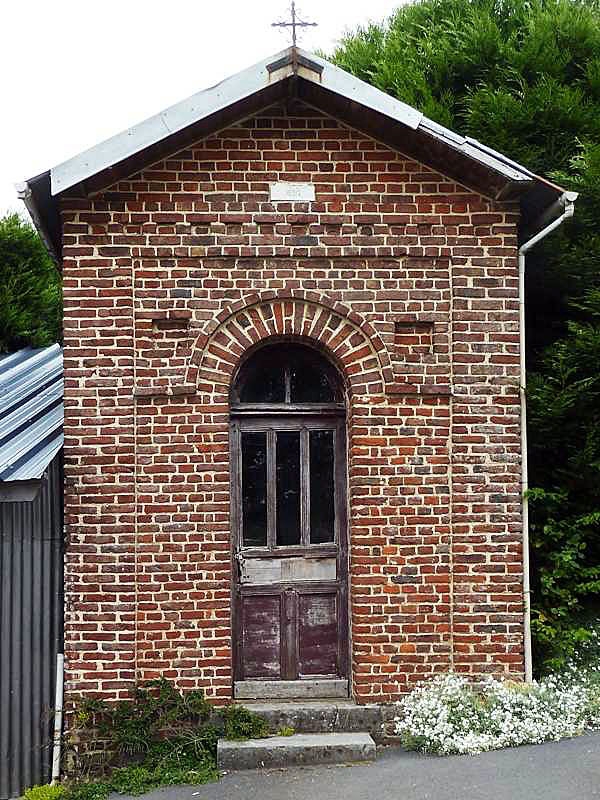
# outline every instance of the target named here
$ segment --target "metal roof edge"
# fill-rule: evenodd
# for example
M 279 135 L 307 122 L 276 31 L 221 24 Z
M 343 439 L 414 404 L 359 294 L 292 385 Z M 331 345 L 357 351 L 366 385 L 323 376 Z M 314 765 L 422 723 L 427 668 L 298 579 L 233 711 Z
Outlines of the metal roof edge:
M 61 226 L 56 196 L 134 156 L 205 119 L 295 75 L 298 79 L 323 88 L 349 101 L 374 111 L 397 123 L 433 139 L 505 180 L 508 188 L 520 194 L 536 192 L 550 205 L 563 190 L 514 161 L 473 138 L 461 136 L 430 119 L 417 110 L 322 58 L 299 48 L 286 48 L 204 90 L 200 91 L 157 114 L 59 164 L 48 171 L 17 185 L 17 190 L 53 258 L 59 263 L 61 246 Z
M 496 158 L 506 164 L 532 177 L 536 177 L 535 174 L 518 162 L 510 158 L 504 154 L 488 146 L 474 138 L 468 136 L 464 138 L 467 143 L 484 152 Z
M 432 137 L 444 142 L 449 146 L 502 175 L 510 181 L 523 182 L 531 182 L 539 177 L 517 162 L 512 160 L 490 147 L 485 146 L 477 140 L 470 137 L 464 137 L 424 116 L 419 128 Z
M 54 196 L 78 184 L 96 174 L 187 127 L 207 116 L 236 103 L 275 82 L 280 81 L 292 74 L 292 67 L 279 71 L 277 77 L 271 78 L 267 69 L 269 64 L 285 56 L 292 48 L 287 48 L 205 89 L 200 91 L 61 163 L 51 169 L 51 192 Z
M 509 180 L 520 182 L 529 182 L 537 177 L 526 168 L 493 149 L 482 144 L 475 139 L 463 136 L 426 117 L 419 111 L 371 85 L 357 78 L 324 59 L 298 48 L 298 53 L 321 67 L 322 73 L 321 81 L 306 71 L 301 73 L 302 78 L 322 85 L 326 88 L 368 107 L 415 130 L 421 130 L 425 133 L 443 141 L 448 145 L 501 174 Z
M 313 62 L 321 68 L 319 75 L 309 70 L 300 71 L 300 77 L 320 85 L 329 90 L 380 113 L 414 130 L 418 128 L 424 116 L 420 111 L 360 79 L 322 58 L 307 51 L 297 48 L 298 54 L 307 60 Z
M 34 197 L 32 185 L 33 181 L 40 179 L 44 179 L 51 180 L 51 169 L 35 177 L 15 184 L 15 189 L 18 197 L 24 204 L 28 212 L 50 255 L 57 265 L 60 265 L 60 254 L 57 248 L 57 244 L 44 220 L 43 216 Z
M 322 68 L 322 81 L 316 78 L 308 72 L 302 72 L 300 77 L 323 86 L 403 124 L 415 130 L 420 130 L 433 137 L 462 152 L 487 167 L 493 169 L 512 181 L 527 182 L 537 178 L 533 173 L 523 166 L 491 148 L 470 137 L 465 137 L 424 116 L 423 113 L 345 71 L 326 60 L 298 48 L 298 53 L 314 62 Z
M 27 459 L 23 465 L 11 466 L 9 469 L 10 473 L 7 477 L 3 477 L 0 482 L 5 484 L 12 481 L 18 481 L 42 478 L 49 465 L 60 451 L 64 445 L 64 434 L 62 430 L 48 440 L 48 442 Z
M 181 130 L 291 75 L 295 68 L 291 59 L 287 59 L 293 48 L 287 48 L 225 79 L 216 85 L 200 91 L 153 116 L 78 154 L 51 169 L 51 194 L 55 196 L 100 172 Z M 323 59 L 296 47 L 299 58 L 298 70 L 301 78 L 314 81 L 352 101 L 362 104 L 416 130 L 423 117 L 422 113 Z M 320 66 L 320 71 L 311 71 L 310 63 Z M 274 72 L 272 66 L 278 67 Z

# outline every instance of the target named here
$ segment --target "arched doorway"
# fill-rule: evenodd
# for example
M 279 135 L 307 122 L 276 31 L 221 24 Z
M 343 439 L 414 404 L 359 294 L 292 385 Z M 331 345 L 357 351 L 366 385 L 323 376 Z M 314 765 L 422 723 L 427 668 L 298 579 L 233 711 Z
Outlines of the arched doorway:
M 336 369 L 316 349 L 293 342 L 262 345 L 243 363 L 234 381 L 231 395 L 232 525 L 234 556 L 233 616 L 234 626 L 234 688 L 236 698 L 348 696 L 348 658 L 346 466 L 345 404 L 342 380 Z

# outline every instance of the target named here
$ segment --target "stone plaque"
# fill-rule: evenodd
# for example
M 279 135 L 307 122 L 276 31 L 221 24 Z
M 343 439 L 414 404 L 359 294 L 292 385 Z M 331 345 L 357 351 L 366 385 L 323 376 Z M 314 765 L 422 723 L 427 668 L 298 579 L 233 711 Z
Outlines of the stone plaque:
M 270 200 L 274 202 L 280 201 L 295 202 L 309 202 L 315 200 L 315 188 L 313 184 L 307 183 L 284 181 L 270 184 Z

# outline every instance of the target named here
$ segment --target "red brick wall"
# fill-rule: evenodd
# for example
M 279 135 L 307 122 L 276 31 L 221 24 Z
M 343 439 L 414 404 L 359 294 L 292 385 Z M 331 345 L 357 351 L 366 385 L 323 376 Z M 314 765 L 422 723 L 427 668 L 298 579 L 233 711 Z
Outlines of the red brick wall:
M 68 528 L 66 642 L 68 692 L 123 694 L 135 679 L 164 675 L 222 700 L 231 696 L 228 392 L 230 378 L 242 353 L 257 340 L 283 333 L 314 338 L 324 346 L 347 379 L 352 681 L 358 701 L 391 700 L 433 672 L 453 668 L 478 676 L 492 672 L 523 676 L 522 638 L 518 311 L 516 209 L 484 198 L 319 113 L 298 107 L 292 112 L 277 108 L 211 137 L 88 200 L 64 199 L 66 511 Z M 308 180 L 316 186 L 316 202 L 308 204 L 269 203 L 269 181 Z

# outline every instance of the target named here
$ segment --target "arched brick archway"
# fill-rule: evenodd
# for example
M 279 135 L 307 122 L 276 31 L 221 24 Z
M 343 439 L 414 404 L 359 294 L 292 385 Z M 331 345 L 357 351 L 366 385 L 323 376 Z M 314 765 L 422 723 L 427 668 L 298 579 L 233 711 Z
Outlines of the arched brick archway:
M 392 380 L 392 369 L 388 353 L 383 342 L 372 326 L 344 304 L 330 301 L 309 292 L 297 292 L 283 296 L 272 293 L 261 295 L 254 294 L 238 301 L 215 317 L 196 341 L 186 382 L 222 395 L 228 395 L 231 378 L 245 352 L 261 341 L 272 337 L 289 336 L 313 341 L 326 350 L 338 364 L 352 392 L 356 394 L 382 394 L 386 384 Z
M 347 389 L 346 420 L 339 423 L 347 428 L 345 443 L 348 475 L 360 475 L 362 461 L 369 455 L 353 445 L 359 436 L 366 436 L 365 443 L 369 448 L 379 446 L 376 439 L 368 439 L 371 432 L 368 408 L 372 403 L 355 402 L 359 398 L 372 398 L 373 403 L 382 404 L 386 388 L 392 381 L 392 368 L 386 347 L 373 327 L 349 307 L 311 292 L 295 292 L 252 294 L 234 303 L 210 321 L 195 343 L 186 383 L 196 387 L 199 404 L 210 426 L 197 439 L 196 445 L 214 455 L 217 438 L 226 453 L 215 479 L 222 500 L 235 505 L 236 493 L 231 490 L 231 477 L 232 453 L 236 448 L 236 434 L 229 428 L 230 388 L 239 367 L 262 343 L 284 339 L 310 344 L 325 353 L 338 367 Z M 361 490 L 350 484 L 347 488 L 346 546 L 352 555 L 341 555 L 342 561 L 352 563 L 356 556 L 352 549 L 360 542 L 365 527 L 362 515 L 372 506 L 368 503 L 355 504 Z M 227 528 L 227 549 L 231 547 L 237 514 L 231 511 L 223 521 Z M 340 597 L 348 598 L 350 577 L 338 569 Z M 355 623 L 346 621 L 346 642 L 361 640 L 356 630 L 350 637 L 347 631 Z M 347 677 L 354 683 L 361 678 L 352 666 Z M 236 646 L 235 623 L 231 631 L 233 652 L 241 652 Z M 356 662 L 356 653 L 349 653 L 350 664 Z M 338 608 L 349 610 L 345 598 Z M 343 639 L 339 638 L 340 647 L 344 646 Z

